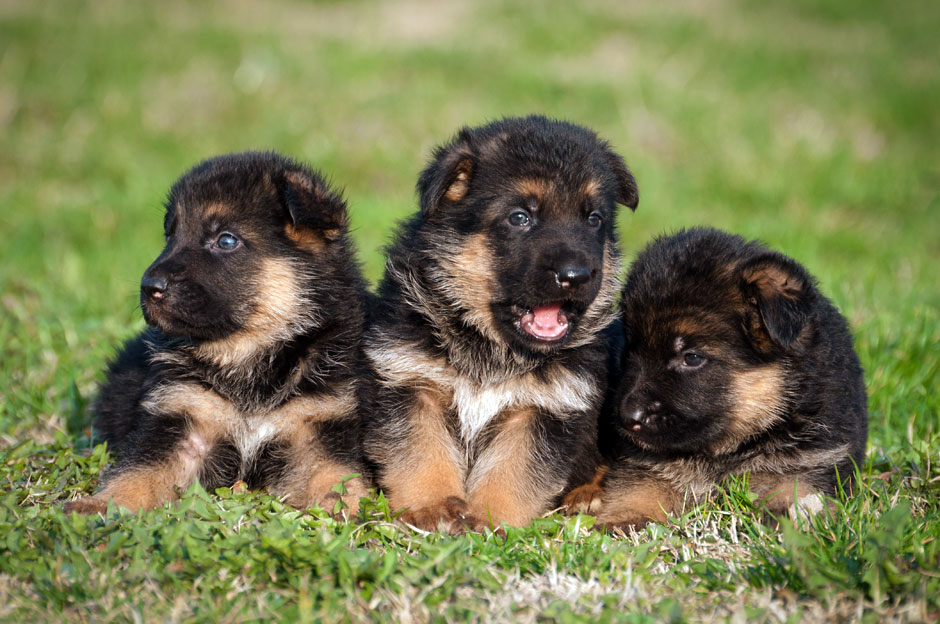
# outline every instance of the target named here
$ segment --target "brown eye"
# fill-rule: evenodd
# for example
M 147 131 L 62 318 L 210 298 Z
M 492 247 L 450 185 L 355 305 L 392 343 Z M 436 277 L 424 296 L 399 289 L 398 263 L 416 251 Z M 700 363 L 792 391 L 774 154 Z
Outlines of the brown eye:
M 594 212 L 589 215 L 587 219 L 588 223 L 591 227 L 599 227 L 603 221 L 602 217 L 598 213 Z
M 697 353 L 689 351 L 685 354 L 683 360 L 684 365 L 690 368 L 696 368 L 702 366 L 705 362 L 705 357 Z

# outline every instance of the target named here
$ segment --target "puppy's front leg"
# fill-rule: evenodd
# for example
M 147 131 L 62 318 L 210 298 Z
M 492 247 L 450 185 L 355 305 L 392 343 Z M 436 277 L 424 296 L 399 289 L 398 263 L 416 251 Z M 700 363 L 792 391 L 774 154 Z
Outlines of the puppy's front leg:
M 625 473 L 614 473 L 606 481 L 600 509 L 598 513 L 598 524 L 609 529 L 618 528 L 626 530 L 632 527 L 638 530 L 651 522 L 664 522 L 669 514 L 679 509 L 683 497 L 670 483 L 633 471 Z
M 480 453 L 473 467 L 467 488 L 469 493 L 471 510 L 478 521 L 477 530 L 491 525 L 495 527 L 504 522 L 512 526 L 523 526 L 549 509 L 553 498 L 559 493 L 565 483 L 553 483 L 551 466 L 538 466 L 538 436 L 534 426 L 538 413 L 535 408 L 525 408 L 510 411 L 503 416 L 498 424 L 499 429 L 495 436 Z
M 605 465 L 600 465 L 591 480 L 571 489 L 563 498 L 564 513 L 568 515 L 574 515 L 578 513 L 596 513 L 600 507 L 603 495 L 603 483 L 609 468 Z
M 769 512 L 776 515 L 786 515 L 795 521 L 800 514 L 811 515 L 819 512 L 826 506 L 821 492 L 810 484 L 808 478 L 802 475 L 786 475 L 759 473 L 751 473 L 748 482 L 751 491 L 758 495 L 759 499 L 765 503 Z
M 381 443 L 383 450 L 381 484 L 393 509 L 407 508 L 400 520 L 424 530 L 434 531 L 440 528 L 453 533 L 462 531 L 466 525 L 475 523 L 466 504 L 463 484 L 465 468 L 463 455 L 445 422 L 448 406 L 444 396 L 425 390 L 417 390 L 403 414 L 396 414 L 395 433 L 388 430 L 377 433 L 389 437 Z
M 358 512 L 360 499 L 368 494 L 360 469 L 339 462 L 331 458 L 320 448 L 313 449 L 308 447 L 303 450 L 304 457 L 294 464 L 283 481 L 272 485 L 269 490 L 273 496 L 284 496 L 287 503 L 302 510 L 316 504 L 332 514 L 336 502 L 341 499 L 345 505 L 345 516 L 354 517 Z M 344 481 L 346 492 L 341 495 L 334 490 L 340 482 L 351 474 L 361 475 Z
M 269 491 L 272 495 L 285 498 L 285 502 L 300 509 L 318 505 L 332 514 L 337 501 L 342 500 L 346 507 L 339 512 L 349 518 L 358 514 L 360 498 L 367 495 L 362 468 L 335 456 L 315 434 L 312 438 L 294 444 L 288 451 L 289 457 L 284 476 L 269 485 Z M 343 482 L 347 492 L 341 494 L 335 491 L 336 486 L 345 478 L 352 474 L 360 474 Z
M 93 513 L 105 511 L 109 500 L 113 499 L 116 505 L 135 511 L 141 508 L 150 510 L 177 498 L 177 491 L 188 489 L 199 476 L 213 443 L 196 432 L 189 432 L 186 436 L 168 445 L 158 438 L 143 439 L 139 441 L 134 455 L 130 455 L 116 465 L 100 490 L 93 495 L 66 502 L 63 508 L 64 512 Z
M 278 437 L 272 448 L 276 448 L 275 457 L 261 457 L 255 460 L 261 465 L 284 466 L 270 473 L 263 483 L 272 495 L 284 498 L 289 505 L 303 509 L 317 504 L 331 513 L 340 497 L 345 504 L 345 515 L 350 518 L 358 513 L 360 498 L 366 495 L 366 485 L 362 476 L 360 418 L 357 412 L 356 388 L 351 385 L 336 388 L 332 392 L 298 396 L 284 404 L 266 417 L 278 422 Z M 345 494 L 340 495 L 334 489 L 340 481 L 354 473 L 361 475 L 345 481 Z

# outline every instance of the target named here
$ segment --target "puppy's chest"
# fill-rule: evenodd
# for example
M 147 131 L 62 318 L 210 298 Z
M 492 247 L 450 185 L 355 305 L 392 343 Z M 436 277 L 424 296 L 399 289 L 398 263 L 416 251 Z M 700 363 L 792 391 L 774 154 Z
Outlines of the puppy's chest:
M 194 384 L 176 383 L 157 387 L 148 394 L 143 403 L 144 410 L 156 415 L 184 416 L 187 422 L 183 445 L 204 456 L 214 445 L 224 441 L 235 446 L 243 458 L 253 457 L 264 444 L 275 440 L 288 443 L 308 431 L 312 423 L 329 417 L 342 415 L 351 409 L 350 396 L 301 396 L 293 398 L 273 409 L 244 410 L 239 408 L 231 401 L 213 391 Z
M 589 411 L 594 403 L 594 388 L 583 378 L 572 374 L 556 375 L 549 381 L 538 379 L 535 375 L 529 374 L 499 383 L 480 384 L 464 376 L 456 376 L 449 386 L 452 398 L 450 407 L 456 415 L 460 426 L 461 437 L 468 442 L 472 440 L 492 421 L 506 410 L 536 409 L 559 417 Z
M 492 421 L 505 411 L 532 408 L 560 417 L 588 412 L 599 406 L 600 396 L 597 380 L 559 364 L 547 365 L 538 375 L 534 372 L 510 376 L 500 381 L 480 382 L 456 369 L 443 357 L 430 355 L 418 346 L 387 341 L 375 340 L 367 350 L 367 354 L 383 384 L 393 387 L 408 388 L 431 388 L 448 403 L 447 407 L 455 414 L 463 440 L 469 443 Z

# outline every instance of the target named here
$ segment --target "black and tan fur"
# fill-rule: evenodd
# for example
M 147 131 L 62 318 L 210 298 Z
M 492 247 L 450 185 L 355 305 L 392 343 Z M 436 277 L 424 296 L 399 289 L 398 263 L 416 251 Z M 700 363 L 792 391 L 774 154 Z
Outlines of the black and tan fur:
M 822 507 L 820 495 L 834 496 L 840 479 L 846 487 L 863 459 L 867 432 L 867 402 L 862 372 L 845 319 L 817 288 L 813 277 L 796 261 L 756 243 L 712 229 L 693 229 L 654 241 L 634 262 L 624 288 L 622 304 L 625 347 L 620 365 L 623 372 L 613 406 L 601 428 L 614 443 L 608 449 L 609 465 L 596 480 L 569 498 L 575 507 L 591 500 L 585 493 L 600 487 L 599 520 L 607 526 L 641 526 L 680 509 L 687 497 L 702 498 L 727 476 L 747 476 L 750 489 L 765 501 L 772 514 L 795 513 L 798 507 L 814 512 Z
M 332 510 L 338 496 L 331 489 L 350 473 L 362 473 L 358 404 L 365 289 L 348 235 L 345 202 L 314 171 L 273 153 L 248 153 L 216 157 L 193 168 L 172 187 L 166 203 L 166 248 L 144 274 L 141 284 L 141 308 L 150 327 L 126 345 L 110 369 L 95 405 L 95 430 L 118 458 L 95 495 L 67 502 L 66 511 L 95 512 L 105 509 L 109 500 L 131 509 L 155 507 L 173 499 L 197 479 L 207 490 L 244 481 L 250 488 L 263 488 L 301 509 L 318 503 Z M 355 512 L 366 487 L 361 477 L 348 481 L 347 510 Z
M 614 318 L 612 307 L 618 291 L 620 259 L 615 232 L 616 203 L 637 206 L 637 186 L 620 157 L 592 132 L 576 125 L 534 117 L 505 119 L 482 127 L 462 129 L 451 142 L 438 149 L 417 183 L 422 210 L 403 225 L 390 250 L 377 306 L 366 339 L 366 352 L 377 381 L 366 417 L 365 451 L 393 508 L 406 510 L 402 519 L 421 528 L 455 531 L 505 524 L 519 526 L 555 507 L 568 484 L 589 476 L 593 463 L 597 413 L 606 387 L 603 330 Z

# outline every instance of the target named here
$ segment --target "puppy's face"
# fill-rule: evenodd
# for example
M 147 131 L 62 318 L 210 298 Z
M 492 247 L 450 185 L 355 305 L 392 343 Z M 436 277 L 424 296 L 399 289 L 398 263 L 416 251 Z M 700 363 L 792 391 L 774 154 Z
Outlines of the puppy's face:
M 141 282 L 141 307 L 148 323 L 161 329 L 166 334 L 199 342 L 219 340 L 241 331 L 260 331 L 266 326 L 272 330 L 289 323 L 307 298 L 310 274 L 316 274 L 316 263 L 310 257 L 328 253 L 331 240 L 341 235 L 345 222 L 344 204 L 315 174 L 273 154 L 248 153 L 219 157 L 197 166 L 178 181 L 168 196 L 164 226 L 167 246 L 145 273 Z
M 794 380 L 790 377 L 788 362 L 801 353 L 812 306 L 805 291 L 806 275 L 793 269 L 784 258 L 773 253 L 747 260 L 734 253 L 740 239 L 731 237 L 714 240 L 677 241 L 671 250 L 660 243 L 639 258 L 625 288 L 623 306 L 626 337 L 623 376 L 619 388 L 619 425 L 621 433 L 643 448 L 656 451 L 685 453 L 704 452 L 714 454 L 732 452 L 750 437 L 768 430 L 787 416 Z
M 781 396 L 784 371 L 761 361 L 743 336 L 737 331 L 735 315 L 727 311 L 699 309 L 677 311 L 655 310 L 642 323 L 629 325 L 619 408 L 621 432 L 643 448 L 687 452 L 720 446 L 738 430 L 762 427 L 775 417 Z
M 453 144 L 444 148 L 420 179 L 424 220 L 442 224 L 441 231 L 459 238 L 440 242 L 450 247 L 447 278 L 459 284 L 458 300 L 466 306 L 468 320 L 498 338 L 527 351 L 548 352 L 574 340 L 581 325 L 596 322 L 604 300 L 608 306 L 614 293 L 619 262 L 614 225 L 617 202 L 636 207 L 636 184 L 620 158 L 591 132 L 579 127 L 542 118 L 508 119 L 479 129 L 464 131 Z

